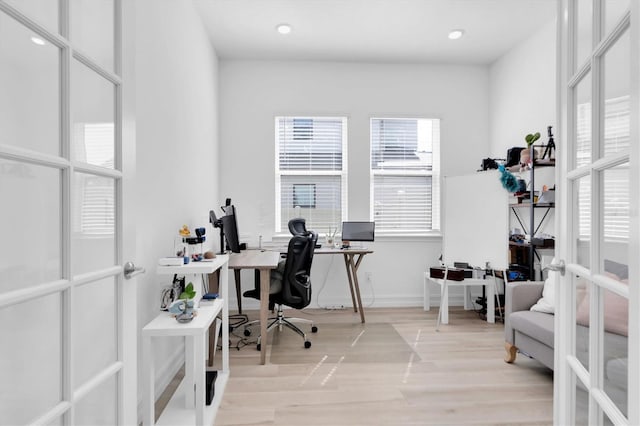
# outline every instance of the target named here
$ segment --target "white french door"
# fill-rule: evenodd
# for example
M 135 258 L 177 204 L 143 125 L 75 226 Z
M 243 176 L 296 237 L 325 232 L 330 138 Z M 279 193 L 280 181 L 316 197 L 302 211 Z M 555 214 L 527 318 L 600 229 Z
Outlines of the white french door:
M 566 265 L 565 272 L 559 279 L 555 337 L 554 423 L 560 425 L 640 425 L 640 286 L 640 230 L 638 222 L 640 177 L 639 120 L 639 12 L 637 0 L 559 0 L 558 110 L 562 137 L 558 147 L 560 163 L 558 181 L 561 194 L 556 210 L 559 227 L 558 256 Z
M 44 424 L 49 425 L 100 425 L 133 424 L 137 423 L 135 279 L 124 279 L 122 266 L 134 253 L 135 234 L 128 210 L 133 197 L 126 184 L 132 173 L 135 145 L 132 115 L 129 50 L 122 51 L 122 39 L 129 37 L 132 17 L 128 15 L 132 3 L 115 0 L 0 0 L 0 201 L 0 222 L 2 238 L 0 245 L 0 334 L 3 349 L 0 361 L 0 425 Z

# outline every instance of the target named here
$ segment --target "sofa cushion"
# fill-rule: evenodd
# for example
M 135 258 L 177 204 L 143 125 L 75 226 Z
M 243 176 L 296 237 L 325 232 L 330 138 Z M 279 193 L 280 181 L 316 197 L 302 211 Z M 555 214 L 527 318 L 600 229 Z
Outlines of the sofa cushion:
M 543 289 L 542 296 L 536 303 L 529 310 L 543 313 L 554 314 L 555 310 L 555 288 L 556 276 L 557 272 L 550 271 L 548 276 L 545 280 Z M 554 259 L 553 264 L 555 261 L 555 257 Z
M 509 321 L 512 328 L 535 339 L 552 348 L 554 347 L 554 315 L 531 311 L 520 311 L 511 313 L 509 317 Z

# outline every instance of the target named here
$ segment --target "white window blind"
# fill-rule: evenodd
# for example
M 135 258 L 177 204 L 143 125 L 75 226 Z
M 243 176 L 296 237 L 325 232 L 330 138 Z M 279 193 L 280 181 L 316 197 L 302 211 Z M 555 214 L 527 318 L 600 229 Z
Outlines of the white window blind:
M 602 179 L 603 225 L 603 233 L 604 241 L 627 241 L 629 234 L 629 184 L 628 163 L 606 170 Z M 604 140 L 602 151 L 605 157 L 630 148 L 630 105 L 628 96 L 624 96 L 605 100 L 604 109 Z M 591 203 L 591 185 L 587 182 L 582 182 L 578 189 L 579 233 L 579 239 L 590 240 L 592 236 L 590 207 Z M 578 150 L 584 152 L 591 149 L 591 145 L 582 141 L 590 141 L 591 137 L 591 104 L 579 104 L 577 110 L 578 114 L 576 139 L 578 143 Z M 586 163 L 578 162 L 577 167 Z
M 319 233 L 325 233 L 340 226 L 346 214 L 345 202 L 346 198 L 346 117 L 275 117 L 277 160 L 276 158 L 276 232 L 288 231 L 287 223 L 293 217 L 304 217 L 307 222 L 307 229 L 312 229 Z
M 376 232 L 390 234 L 426 233 L 440 228 L 439 160 L 440 130 L 440 121 L 435 119 L 395 118 L 371 118 L 371 188 L 372 196 L 371 217 L 376 223 Z

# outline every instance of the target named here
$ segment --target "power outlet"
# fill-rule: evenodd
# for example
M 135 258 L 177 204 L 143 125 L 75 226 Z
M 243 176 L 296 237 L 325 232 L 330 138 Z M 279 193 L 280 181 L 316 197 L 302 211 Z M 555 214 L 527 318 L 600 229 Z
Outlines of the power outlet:
M 344 305 L 340 305 L 336 304 L 337 305 L 327 305 L 325 308 L 325 309 L 330 310 L 339 310 L 344 309 Z

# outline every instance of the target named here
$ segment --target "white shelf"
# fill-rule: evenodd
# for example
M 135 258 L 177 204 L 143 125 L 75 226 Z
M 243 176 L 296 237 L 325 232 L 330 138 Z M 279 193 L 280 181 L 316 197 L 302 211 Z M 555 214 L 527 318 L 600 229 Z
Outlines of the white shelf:
M 185 377 L 160 417 L 159 424 L 174 425 L 212 425 L 229 377 L 228 318 L 227 285 L 220 285 L 220 299 L 202 301 L 193 320 L 187 323 L 179 323 L 170 312 L 162 312 L 142 329 L 144 363 L 143 367 L 144 377 L 143 383 L 144 401 L 143 425 L 154 425 L 155 410 L 154 383 L 155 352 L 153 346 L 153 340 L 164 337 L 181 336 L 185 338 Z M 211 405 L 207 406 L 205 402 L 206 372 L 205 374 L 206 344 L 207 334 L 218 314 L 221 314 L 221 326 L 215 328 L 215 337 L 220 329 L 222 333 L 222 366 L 217 375 L 214 398 Z M 176 266 L 158 266 L 157 272 L 163 274 L 205 274 L 220 270 L 220 283 L 226 283 L 228 279 L 228 267 L 229 255 L 220 255 L 210 262 L 199 262 Z M 191 394 L 185 391 L 191 389 Z
M 202 274 L 211 273 L 225 265 L 226 265 L 229 259 L 229 255 L 217 255 L 213 260 L 204 260 L 196 262 L 191 261 L 190 263 L 177 266 L 169 266 L 157 265 L 157 273 L 162 275 L 171 274 Z
M 214 299 L 213 303 L 209 302 L 202 302 L 197 310 L 197 314 L 191 322 L 185 323 L 180 323 L 176 320 L 174 315 L 164 311 L 142 329 L 142 336 L 186 336 L 195 335 L 202 332 L 202 330 L 208 328 L 216 317 L 221 311 L 224 305 L 224 300 L 220 299 Z

